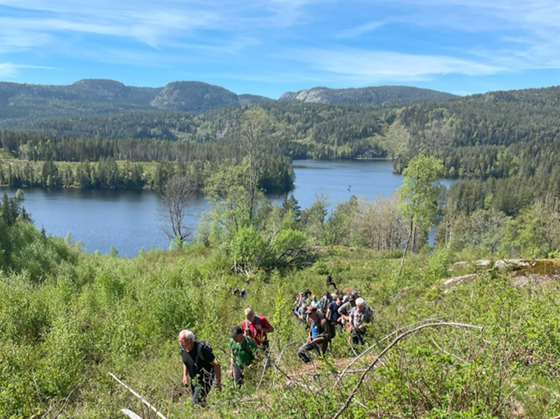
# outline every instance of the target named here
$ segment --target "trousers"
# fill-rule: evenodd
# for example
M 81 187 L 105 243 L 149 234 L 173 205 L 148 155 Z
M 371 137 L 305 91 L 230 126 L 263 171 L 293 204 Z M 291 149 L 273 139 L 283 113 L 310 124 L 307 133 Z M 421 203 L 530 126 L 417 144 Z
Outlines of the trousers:
M 324 355 L 328 346 L 328 341 L 323 341 L 323 342 L 312 344 L 308 342 L 304 343 L 299 349 L 297 353 L 300 358 L 305 363 L 310 362 L 309 353 L 310 351 L 315 350 L 318 355 Z
M 192 391 L 192 405 L 206 405 L 206 398 L 212 387 L 214 380 L 214 376 L 213 372 L 209 372 L 203 369 L 195 378 L 191 378 L 190 382 L 190 386 Z

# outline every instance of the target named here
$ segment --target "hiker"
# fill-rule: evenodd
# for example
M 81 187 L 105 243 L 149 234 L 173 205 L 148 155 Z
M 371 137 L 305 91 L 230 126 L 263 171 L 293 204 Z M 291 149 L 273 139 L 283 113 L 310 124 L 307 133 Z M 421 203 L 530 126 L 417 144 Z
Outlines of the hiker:
M 302 296 L 298 295 L 298 297 L 296 297 L 295 302 L 294 308 L 292 310 L 292 314 L 296 316 L 299 320 L 298 311 L 302 304 L 302 298 L 297 298 Z
M 306 343 L 301 346 L 297 353 L 304 363 L 310 362 L 309 353 L 311 350 L 315 350 L 318 355 L 324 355 L 328 346 L 330 340 L 330 336 L 326 319 L 324 315 L 318 311 L 317 307 L 310 305 L 307 311 L 310 322 L 310 329 L 308 338 Z
M 264 316 L 256 316 L 252 308 L 249 307 L 245 309 L 245 319 L 240 326 L 245 330 L 245 335 L 253 338 L 259 347 L 265 350 L 269 349 L 269 343 L 267 334 L 274 332 L 274 328 L 267 320 Z
M 342 298 L 338 295 L 337 298 L 329 304 L 326 314 L 327 321 L 329 322 L 330 333 L 331 337 L 335 338 L 337 327 L 339 334 L 342 330 L 342 316 L 340 315 L 338 310 L 342 307 Z
M 303 298 L 308 299 L 312 294 L 312 293 L 309 288 L 305 288 L 307 289 L 302 293 L 303 297 Z
M 240 292 L 240 295 L 243 299 L 246 296 L 246 292 L 245 288 L 242 288 Z
M 307 326 L 307 311 L 308 307 L 307 302 L 306 300 L 303 300 L 298 310 L 297 315 L 299 320 Z
M 316 295 L 313 295 L 311 299 L 311 301 L 309 305 L 312 306 L 320 308 L 317 306 L 319 305 L 319 301 L 317 300 Z
M 319 308 L 325 314 L 327 310 L 329 305 L 333 300 L 333 298 L 331 295 L 329 291 L 326 291 L 319 301 L 318 309 Z
M 367 306 L 365 302 L 361 297 L 356 300 L 356 306 L 351 309 L 350 314 L 349 325 L 349 329 L 351 333 L 352 342 L 357 345 L 364 345 L 364 338 L 366 334 L 366 324 L 373 322 L 373 313 L 371 309 Z
M 236 286 L 233 291 L 233 295 L 236 296 L 238 296 L 240 292 L 239 288 Z
M 255 357 L 254 353 L 258 348 L 258 346 L 254 339 L 243 334 L 243 329 L 239 326 L 234 326 L 229 334 L 230 340 L 231 359 L 229 376 L 234 378 L 234 386 L 241 386 L 243 382 L 244 374 L 243 370 L 246 368 L 251 369 Z
M 331 273 L 330 272 L 327 276 L 326 281 L 326 287 L 328 290 L 329 286 L 333 286 L 333 287 L 336 291 L 337 287 L 334 281 Z
M 338 312 L 341 317 L 341 322 L 343 326 L 348 324 L 348 323 L 350 316 L 351 309 L 356 305 L 354 298 L 352 296 L 348 297 L 346 303 L 342 303 L 344 304 L 338 309 Z
M 182 330 L 179 334 L 178 339 L 181 350 L 181 354 L 183 362 L 183 385 L 187 386 L 190 381 L 190 385 L 192 392 L 192 404 L 206 406 L 206 398 L 211 389 L 214 380 L 217 388 L 221 390 L 221 366 L 215 362 L 215 358 L 211 346 L 201 341 L 196 341 L 193 333 L 188 330 Z

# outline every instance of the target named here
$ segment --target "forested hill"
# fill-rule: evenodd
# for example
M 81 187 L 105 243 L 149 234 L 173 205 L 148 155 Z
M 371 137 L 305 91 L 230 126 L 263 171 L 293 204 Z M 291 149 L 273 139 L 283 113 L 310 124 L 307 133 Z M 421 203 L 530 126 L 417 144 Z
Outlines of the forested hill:
M 277 102 L 270 98 L 249 94 L 238 95 L 222 87 L 194 81 L 181 81 L 169 83 L 164 87 L 152 88 L 127 86 L 120 82 L 112 80 L 88 79 L 64 86 L 23 84 L 0 82 L 0 127 L 5 128 L 17 126 L 24 126 L 33 121 L 45 119 L 105 115 L 114 115 L 134 111 L 182 112 L 197 114 L 216 109 L 271 102 Z M 286 93 L 280 98 L 279 102 L 290 102 L 321 103 L 334 105 L 349 104 L 370 104 L 375 106 L 392 107 L 402 106 L 421 101 L 438 101 L 456 98 L 451 94 L 410 87 L 396 86 L 384 86 L 356 89 L 338 89 L 316 88 L 296 93 Z
M 509 175 L 511 171 L 528 170 L 528 176 L 534 172 L 534 168 L 523 168 L 521 162 L 531 160 L 535 162 L 542 160 L 538 156 L 546 150 L 543 157 L 550 157 L 560 150 L 560 87 L 511 91 L 493 92 L 482 95 L 475 95 L 444 103 L 413 105 L 400 110 L 396 117 L 396 123 L 405 128 L 409 136 L 408 155 L 414 155 L 419 150 L 426 150 L 437 154 L 443 158 L 447 171 L 452 175 L 464 175 L 478 177 L 500 177 Z M 406 162 L 407 155 L 401 155 L 402 167 Z
M 370 158 L 396 158 L 395 169 L 400 172 L 410 158 L 421 150 L 442 157 L 447 175 L 466 177 L 508 177 L 521 173 L 531 177 L 535 172 L 551 174 L 555 169 L 554 156 L 560 152 L 560 87 L 497 92 L 469 96 L 447 101 L 417 103 L 403 107 L 389 109 L 370 104 L 354 105 L 333 105 L 314 103 L 268 101 L 262 98 L 245 95 L 237 96 L 219 87 L 199 84 L 172 83 L 156 93 L 156 97 L 149 102 L 152 110 L 121 108 L 119 113 L 101 115 L 31 120 L 16 128 L 42 135 L 60 137 L 88 137 L 118 139 L 128 138 L 204 142 L 228 142 L 238 140 L 241 120 L 248 110 L 248 106 L 230 106 L 196 114 L 184 112 L 185 109 L 193 109 L 200 105 L 189 92 L 190 87 L 199 86 L 208 106 L 217 107 L 219 103 L 234 103 L 235 99 L 263 110 L 271 119 L 275 135 L 288 145 L 287 149 L 293 158 L 337 159 Z M 150 94 L 149 90 L 130 88 L 115 82 L 89 81 L 77 84 L 77 91 L 86 91 L 94 85 L 104 86 L 102 95 L 98 89 L 96 106 L 107 110 L 105 98 L 138 98 L 138 104 Z M 58 108 L 48 104 L 51 99 L 36 100 L 38 110 L 44 104 L 46 111 L 59 112 Z M 76 105 L 76 112 L 86 111 Z M 7 122 L 1 127 L 12 128 Z
M 264 97 L 252 95 L 238 95 L 221 87 L 199 82 L 173 82 L 164 87 L 152 88 L 127 86 L 120 82 L 112 80 L 87 79 L 79 81 L 71 85 L 62 86 L 23 84 L 0 82 L 0 124 L 5 127 L 11 124 L 24 124 L 35 119 L 87 116 L 103 114 L 117 114 L 126 111 L 149 111 L 156 110 L 200 113 L 216 108 L 260 103 L 272 100 Z
M 317 87 L 296 92 L 287 92 L 279 98 L 280 102 L 320 103 L 333 105 L 364 104 L 373 104 L 385 107 L 397 107 L 404 106 L 419 102 L 436 101 L 445 101 L 458 98 L 458 96 L 448 93 L 406 86 L 380 86 L 376 87 L 355 88 L 339 89 L 332 89 L 324 87 Z

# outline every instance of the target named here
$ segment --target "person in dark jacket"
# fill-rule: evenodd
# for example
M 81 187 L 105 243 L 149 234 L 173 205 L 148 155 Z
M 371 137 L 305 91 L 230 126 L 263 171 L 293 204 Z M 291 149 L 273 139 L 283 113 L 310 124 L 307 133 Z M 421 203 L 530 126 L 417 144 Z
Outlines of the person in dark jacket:
M 310 362 L 309 353 L 310 351 L 315 350 L 318 355 L 324 355 L 328 346 L 330 340 L 330 336 L 327 321 L 324 315 L 318 311 L 317 307 L 313 306 L 309 306 L 307 310 L 307 314 L 310 325 L 309 335 L 305 344 L 301 346 L 297 353 L 301 360 L 306 363 Z
M 182 330 L 179 335 L 178 339 L 181 350 L 181 354 L 183 362 L 183 385 L 190 385 L 192 392 L 192 401 L 193 405 L 206 405 L 206 398 L 215 380 L 217 388 L 221 389 L 221 366 L 215 362 L 215 357 L 210 346 L 201 341 L 196 341 L 193 333 L 188 330 Z
M 327 276 L 326 281 L 326 286 L 327 290 L 331 285 L 336 291 L 337 287 L 334 281 L 331 273 L 330 272 Z

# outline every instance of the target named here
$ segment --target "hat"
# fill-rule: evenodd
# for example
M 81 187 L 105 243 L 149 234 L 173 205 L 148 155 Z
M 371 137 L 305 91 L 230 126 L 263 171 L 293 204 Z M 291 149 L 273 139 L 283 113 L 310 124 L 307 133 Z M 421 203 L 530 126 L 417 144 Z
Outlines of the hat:
M 348 297 L 347 301 L 350 302 L 355 302 L 355 298 L 353 296 L 349 296 L 351 297 Z
M 317 311 L 317 307 L 312 305 L 313 306 L 309 306 L 306 312 L 307 313 L 309 314 L 310 313 Z
M 243 334 L 243 331 L 241 327 L 239 326 L 235 326 L 231 329 L 231 333 L 228 336 L 228 337 L 233 338 L 238 335 Z

